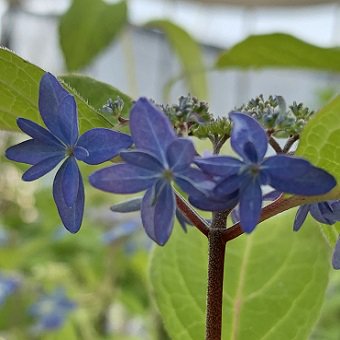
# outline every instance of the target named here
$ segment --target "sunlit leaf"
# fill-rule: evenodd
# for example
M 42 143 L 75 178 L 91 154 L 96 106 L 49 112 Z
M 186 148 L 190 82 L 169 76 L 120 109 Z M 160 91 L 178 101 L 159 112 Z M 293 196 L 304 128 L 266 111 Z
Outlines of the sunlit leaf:
M 315 69 L 319 70 L 340 72 L 340 48 L 324 48 L 313 45 L 287 34 L 275 33 L 276 34 L 255 35 L 249 37 L 221 54 L 215 63 L 218 68 L 240 68 L 244 69 L 253 68 L 266 68 L 270 67 L 281 68 L 294 68 Z
M 16 117 L 22 117 L 33 120 L 37 122 L 42 122 L 39 114 L 38 105 L 39 83 L 41 78 L 45 71 L 38 67 L 21 58 L 12 52 L 6 49 L 0 49 L 0 129 L 5 130 L 17 130 Z M 80 130 L 84 131 L 94 127 L 110 127 L 111 125 L 105 117 L 99 113 L 74 91 L 67 86 L 65 86 L 67 90 L 71 92 L 75 97 L 77 102 L 79 113 Z
M 284 213 L 259 225 L 253 234 L 241 236 L 227 245 L 225 272 L 224 295 L 223 340 L 299 340 L 307 338 L 319 314 L 328 280 L 328 274 L 330 266 L 330 255 L 328 247 L 319 231 L 316 222 L 309 218 L 300 233 L 292 232 L 293 213 Z M 206 238 L 193 228 L 186 235 L 177 227 L 168 244 L 163 248 L 156 248 L 153 254 L 150 273 L 156 300 L 170 337 L 177 340 L 200 340 L 205 338 L 205 312 L 207 269 L 207 256 L 208 250 Z
M 117 35 L 127 22 L 127 8 L 126 1 L 122 1 L 114 4 L 109 4 L 101 0 L 73 0 L 71 7 L 60 20 L 60 42 L 68 70 L 78 70 L 88 65 L 98 53 L 102 51 Z

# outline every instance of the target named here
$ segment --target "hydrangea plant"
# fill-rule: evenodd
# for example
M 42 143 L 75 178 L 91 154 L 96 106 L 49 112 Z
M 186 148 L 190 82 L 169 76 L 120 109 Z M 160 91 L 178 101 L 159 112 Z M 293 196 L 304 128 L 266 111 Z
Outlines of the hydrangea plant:
M 117 194 L 133 194 L 144 191 L 142 197 L 134 198 L 115 205 L 111 210 L 128 212 L 140 210 L 141 220 L 146 234 L 159 245 L 165 246 L 171 236 L 176 215 L 185 230 L 187 224 L 194 226 L 209 239 L 209 262 L 206 335 L 209 340 L 221 338 L 223 276 L 225 244 L 244 233 L 252 233 L 257 225 L 262 221 L 292 207 L 300 205 L 294 224 L 294 230 L 299 230 L 309 212 L 319 222 L 330 225 L 340 220 L 339 203 L 336 199 L 328 200 L 324 199 L 336 186 L 336 179 L 328 172 L 305 159 L 287 153 L 310 118 L 309 111 L 295 105 L 291 108 L 292 114 L 286 114 L 282 102 L 273 104 L 273 108 L 263 107 L 265 111 L 261 113 L 261 103 L 252 103 L 251 112 L 245 112 L 250 106 L 244 106 L 241 111 L 234 111 L 222 119 L 215 119 L 208 111 L 207 106 L 189 97 L 180 99 L 180 105 L 173 107 L 162 107 L 145 98 L 141 98 L 134 102 L 128 117 L 122 121 L 125 129 L 128 121 L 130 135 L 106 128 L 93 128 L 79 136 L 77 108 L 74 98 L 52 74 L 46 72 L 40 80 L 39 109 L 45 128 L 30 120 L 19 117 L 17 125 L 32 138 L 10 148 L 5 152 L 8 159 L 32 165 L 23 175 L 23 180 L 30 181 L 40 178 L 62 163 L 54 179 L 53 196 L 62 222 L 67 230 L 73 233 L 79 232 L 84 212 L 84 187 L 77 160 L 94 166 L 114 159 L 114 164 L 95 171 L 89 178 L 90 185 L 98 189 Z M 44 298 L 31 311 L 39 319 L 39 328 L 48 328 L 63 322 L 65 314 L 75 306 L 63 294 L 57 293 L 50 298 Z M 187 135 L 210 139 L 214 155 L 203 157 L 197 152 L 191 139 Z M 239 157 L 220 154 L 221 148 L 229 139 L 232 148 Z M 119 113 L 125 105 L 120 99 L 106 103 L 105 112 L 117 110 L 114 103 L 119 103 Z M 340 269 L 340 246 L 338 241 L 333 256 L 333 267 Z M 212 212 L 212 220 L 200 215 L 195 208 Z M 288 138 L 286 146 L 281 148 L 275 139 L 277 137 Z M 227 219 L 232 210 L 235 224 L 227 229 Z M 275 189 L 275 194 L 266 195 L 263 187 L 268 185 Z M 279 154 L 267 155 L 269 144 Z M 295 127 L 288 128 L 293 113 Z M 275 200 L 264 208 L 264 200 Z M 304 117 L 304 124 L 299 123 L 300 115 Z M 57 310 L 52 312 L 51 300 Z M 284 126 L 284 134 L 277 133 Z M 48 313 L 42 305 L 51 309 Z M 274 121 L 269 124 L 269 117 Z

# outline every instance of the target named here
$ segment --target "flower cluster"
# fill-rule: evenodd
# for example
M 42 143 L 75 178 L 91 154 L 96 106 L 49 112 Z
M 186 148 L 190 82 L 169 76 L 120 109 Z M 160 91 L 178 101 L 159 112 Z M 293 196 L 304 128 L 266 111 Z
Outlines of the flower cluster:
M 84 187 L 82 178 L 76 160 L 92 165 L 99 164 L 112 158 L 118 154 L 120 150 L 129 147 L 132 143 L 130 136 L 113 130 L 102 128 L 91 129 L 79 137 L 78 118 L 76 103 L 74 98 L 69 92 L 65 90 L 53 75 L 46 73 L 40 81 L 39 98 L 39 108 L 41 117 L 47 128 L 47 130 L 34 122 L 23 118 L 18 118 L 17 123 L 20 129 L 32 138 L 8 149 L 5 154 L 8 159 L 32 165 L 22 176 L 24 181 L 33 181 L 48 173 L 63 161 L 54 179 L 53 188 L 53 195 L 59 214 L 64 225 L 70 232 L 74 233 L 78 231 L 82 222 L 84 207 Z
M 167 113 L 144 98 L 140 98 L 132 107 L 129 118 L 131 136 L 110 129 L 96 128 L 79 135 L 77 110 L 75 100 L 50 73 L 46 73 L 40 81 L 39 107 L 46 129 L 27 119 L 18 118 L 18 127 L 33 138 L 8 149 L 6 155 L 9 159 L 33 165 L 23 175 L 24 180 L 31 181 L 43 176 L 63 161 L 54 179 L 53 196 L 64 225 L 70 232 L 77 232 L 81 224 L 84 207 L 84 188 L 77 161 L 82 161 L 88 164 L 98 164 L 108 160 L 119 154 L 122 162 L 94 172 L 88 179 L 93 186 L 104 191 L 120 194 L 132 194 L 144 191 L 143 196 L 114 206 L 112 210 L 125 212 L 140 210 L 143 227 L 150 238 L 160 245 L 164 245 L 170 237 L 176 215 L 184 230 L 189 222 L 177 208 L 175 186 L 186 193 L 191 204 L 200 209 L 216 212 L 230 210 L 238 206 L 233 214 L 245 232 L 251 232 L 259 222 L 263 200 L 276 198 L 282 193 L 307 196 L 322 195 L 334 188 L 336 182 L 333 176 L 304 159 L 283 154 L 267 157 L 268 141 L 267 133 L 253 115 L 267 127 L 290 134 L 286 124 L 293 114 L 296 129 L 299 119 L 307 121 L 311 115 L 309 111 L 298 105 L 291 107 L 291 113 L 287 114 L 284 103 L 279 97 L 271 98 L 268 103 L 260 99 L 249 104 L 247 113 L 232 112 L 222 121 L 214 121 L 208 112 L 207 106 L 190 97 L 182 97 L 178 106 L 165 108 Z M 182 124 L 197 131 L 202 127 L 207 128 L 218 122 L 212 136 L 222 136 L 223 143 L 230 136 L 231 147 L 239 157 L 213 155 L 208 157 L 199 157 L 190 139 L 177 137 L 175 130 L 180 133 Z M 340 219 L 340 202 L 332 201 L 301 206 L 294 223 L 294 231 L 300 228 L 308 212 L 321 223 L 333 224 Z M 111 110 L 122 108 L 122 103 L 118 98 L 115 103 L 110 100 L 106 106 Z M 275 195 L 263 196 L 262 188 L 266 184 L 275 189 Z M 333 261 L 339 267 L 340 247 L 338 243 Z

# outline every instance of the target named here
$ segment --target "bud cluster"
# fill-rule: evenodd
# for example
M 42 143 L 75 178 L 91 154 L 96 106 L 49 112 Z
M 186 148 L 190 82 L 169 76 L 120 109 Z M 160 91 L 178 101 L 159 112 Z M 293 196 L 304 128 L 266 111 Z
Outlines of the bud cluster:
M 176 131 L 179 136 L 192 135 L 196 136 L 196 133 L 202 125 L 204 125 L 213 121 L 213 116 L 209 112 L 209 108 L 207 103 L 200 101 L 195 97 L 194 97 L 189 94 L 186 96 L 180 96 L 178 104 L 170 105 L 164 105 L 160 106 L 163 111 L 168 117 L 173 125 Z
M 284 99 L 280 96 L 269 96 L 269 98 L 265 100 L 262 94 L 257 97 L 250 100 L 248 103 L 243 105 L 236 110 L 241 112 L 246 113 L 260 122 L 263 127 L 271 132 L 272 135 L 279 138 L 286 138 L 292 136 L 299 135 L 310 118 L 315 113 L 302 105 L 302 103 L 298 104 L 294 102 L 287 111 Z

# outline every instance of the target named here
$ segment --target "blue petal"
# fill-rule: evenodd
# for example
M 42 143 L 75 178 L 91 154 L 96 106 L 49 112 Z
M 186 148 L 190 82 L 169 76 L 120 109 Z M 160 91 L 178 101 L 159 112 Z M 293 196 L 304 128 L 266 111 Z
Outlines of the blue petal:
M 311 204 L 310 211 L 310 213 L 313 217 L 315 219 L 319 222 L 323 224 L 327 224 L 330 225 L 335 224 L 336 221 L 333 220 L 329 217 L 327 216 L 332 216 L 333 211 L 331 207 L 328 202 L 319 202 L 321 203 L 317 203 Z
M 66 206 L 71 207 L 74 203 L 77 197 L 79 188 L 79 178 L 80 174 L 78 166 L 74 157 L 69 157 L 65 162 L 65 167 L 62 182 L 62 190 Z
M 125 193 L 134 193 L 142 191 L 151 187 L 158 178 L 154 172 L 137 167 L 132 165 L 126 164 L 118 164 L 97 171 L 92 174 L 89 178 L 90 184 L 97 188 L 107 192 L 127 194 Z
M 240 170 L 244 163 L 237 159 L 232 157 L 226 156 L 213 156 L 211 157 L 201 158 L 197 157 L 195 160 L 195 164 L 196 164 L 205 172 L 214 176 L 220 176 L 227 177 L 231 175 L 237 174 Z
M 160 173 L 164 171 L 164 167 L 161 162 L 157 159 L 155 155 L 154 155 L 149 152 L 137 150 L 133 150 L 135 151 L 124 151 L 120 153 L 121 158 L 128 163 L 151 171 L 153 172 Z
M 268 194 L 263 195 L 263 201 L 274 201 L 278 199 L 282 194 L 281 192 L 274 190 L 267 193 Z
M 152 202 L 152 197 L 151 188 L 147 191 L 144 197 L 142 202 L 141 213 L 143 226 L 148 236 L 154 241 L 161 246 L 165 244 L 169 238 L 172 230 L 173 229 L 175 212 L 176 207 L 174 194 L 171 187 L 168 183 L 167 185 L 163 186 L 162 191 L 156 196 L 158 197 L 156 203 Z
M 170 143 L 174 141 L 176 137 L 174 130 L 165 114 L 148 101 L 146 98 L 140 98 L 133 107 L 130 113 L 130 129 L 133 140 L 137 148 L 148 151 L 154 154 L 161 160 L 162 160 L 163 165 L 166 160 L 166 150 Z
M 237 112 L 231 112 L 229 116 L 233 124 L 232 128 L 231 137 L 231 145 L 236 152 L 245 160 L 252 162 L 260 162 L 264 157 L 267 150 L 268 144 L 268 139 L 265 131 L 257 121 L 251 117 L 245 114 Z
M 333 255 L 332 260 L 332 265 L 334 269 L 340 269 L 340 237 L 337 241 Z
M 78 121 L 76 105 L 73 96 L 67 92 L 53 75 L 49 73 L 45 73 L 40 82 L 39 99 L 39 109 L 42 119 L 49 130 L 57 137 L 67 145 L 73 145 L 76 141 L 78 137 Z
M 208 196 L 198 192 L 188 197 L 189 202 L 198 209 L 206 211 L 222 211 L 231 209 L 235 207 L 238 202 L 239 198 L 239 193 L 240 192 L 236 191 L 232 193 L 223 197 L 216 198 L 216 196 Z
M 77 196 L 72 206 L 68 206 L 65 201 L 64 196 L 64 192 L 63 186 L 66 167 L 68 163 L 66 160 L 62 165 L 58 171 L 54 180 L 53 187 L 53 194 L 54 200 L 58 209 L 59 214 L 64 225 L 66 229 L 75 234 L 80 228 L 82 221 L 84 209 L 84 203 L 85 199 L 84 194 L 84 188 L 82 179 L 80 173 L 78 177 L 79 180 Z
M 24 118 L 18 118 L 17 120 L 17 124 L 20 129 L 27 134 L 36 140 L 43 143 L 48 144 L 60 146 L 62 148 L 64 148 L 60 141 L 52 135 L 49 131 L 32 121 Z
M 25 181 L 32 181 L 37 179 L 43 176 L 49 172 L 59 164 L 60 162 L 64 157 L 65 156 L 55 156 L 45 159 L 38 163 L 34 165 L 30 168 L 23 174 L 22 179 Z
M 192 168 L 188 168 L 188 169 L 175 174 L 175 181 L 182 190 L 188 194 L 191 195 L 195 194 L 198 191 L 204 194 L 211 193 L 214 188 L 216 183 L 212 181 L 211 177 L 207 175 L 198 169 Z
M 217 183 L 214 192 L 217 196 L 224 197 L 222 196 L 228 195 L 238 190 L 242 187 L 246 185 L 250 180 L 248 176 L 238 175 L 233 175 L 231 176 L 226 178 Z
M 137 197 L 139 198 L 134 198 L 126 201 L 115 204 L 110 207 L 111 210 L 115 212 L 125 213 L 138 211 L 141 209 L 142 197 Z
M 11 160 L 28 164 L 34 165 L 48 158 L 59 156 L 64 159 L 65 155 L 65 148 L 61 145 L 56 145 L 46 144 L 38 141 L 34 139 L 30 139 L 11 147 L 6 150 L 6 157 Z
M 95 128 L 86 132 L 82 135 L 79 138 L 77 145 L 87 150 L 89 154 L 85 159 L 79 159 L 91 165 L 99 164 L 103 162 L 107 161 L 118 155 L 120 151 L 131 146 L 132 140 L 129 135 L 108 129 L 102 128 Z
M 194 146 L 190 140 L 182 138 L 178 138 L 173 141 L 168 147 L 166 153 L 167 158 L 170 168 L 174 171 L 181 171 L 187 169 L 193 161 L 194 157 L 195 157 L 196 153 Z
M 328 192 L 335 187 L 336 183 L 334 177 L 321 168 L 314 167 L 309 162 L 303 167 L 303 160 L 299 159 L 294 159 L 296 162 L 296 166 L 294 166 L 294 161 L 289 161 L 290 166 L 282 169 L 276 168 L 271 166 L 266 168 L 263 173 L 267 175 L 269 185 L 281 192 L 299 195 L 320 195 Z M 263 164 L 268 164 L 268 161 Z M 276 158 L 276 156 L 271 158 Z
M 310 209 L 310 204 L 308 204 L 300 206 L 295 217 L 293 228 L 294 231 L 298 231 L 300 229 L 304 222 Z
M 262 205 L 262 193 L 260 185 L 256 182 L 252 182 L 251 184 L 243 188 L 240 194 L 240 223 L 242 228 L 246 233 L 250 233 L 256 226 L 259 221 Z

